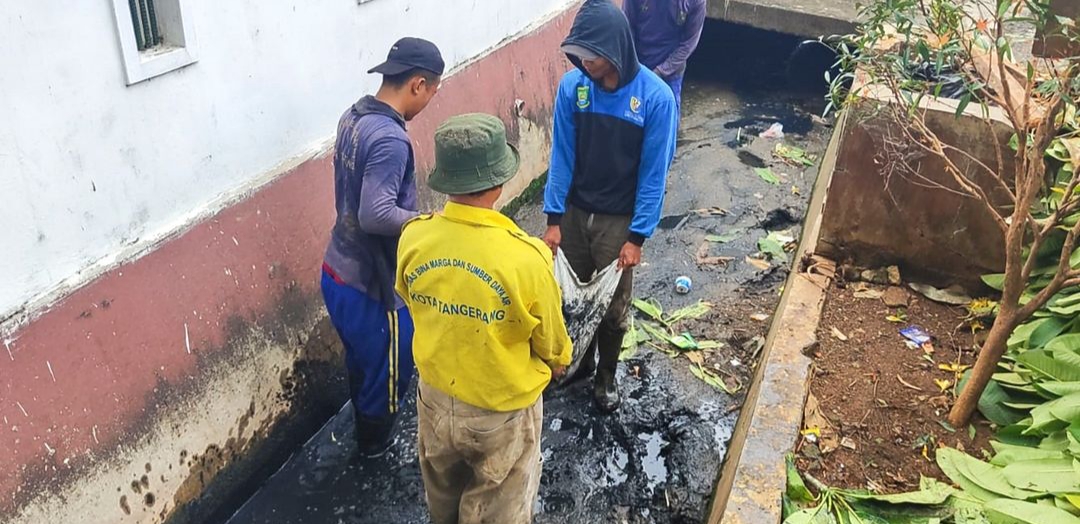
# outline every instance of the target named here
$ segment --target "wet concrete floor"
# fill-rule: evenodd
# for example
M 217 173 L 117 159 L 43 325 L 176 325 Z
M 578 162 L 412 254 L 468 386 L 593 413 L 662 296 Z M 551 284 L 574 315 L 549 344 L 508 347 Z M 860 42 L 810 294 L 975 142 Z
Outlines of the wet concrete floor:
M 668 311 L 704 299 L 716 305 L 707 317 L 683 325 L 695 338 L 719 341 L 724 347 L 707 356 L 706 366 L 717 371 L 736 392 L 731 396 L 693 377 L 686 358 L 672 358 L 645 345 L 618 367 L 624 405 L 615 415 L 603 416 L 592 407 L 589 380 L 545 393 L 545 422 L 542 440 L 543 471 L 535 524 L 661 523 L 700 523 L 707 514 L 712 492 L 754 364 L 768 322 L 759 319 L 774 312 L 790 263 L 775 262 L 766 271 L 753 266 L 745 258 L 758 251 L 758 240 L 772 231 L 786 231 L 797 238 L 817 170 L 786 167 L 771 155 L 777 141 L 756 136 L 775 122 L 782 123 L 787 134 L 783 142 L 822 155 L 832 128 L 816 117 L 823 107 L 820 93 L 794 93 L 778 87 L 800 75 L 821 79 L 812 59 L 787 60 L 800 39 L 727 25 L 710 24 L 687 77 L 677 158 L 670 174 L 661 227 L 645 245 L 643 266 L 635 271 L 635 296 L 656 298 Z M 416 455 L 415 401 L 410 399 L 394 450 L 380 459 L 362 461 L 354 455 L 351 406 L 346 405 L 233 515 L 228 524 L 426 524 L 428 520 Z M 694 258 L 707 235 L 722 235 L 737 232 L 732 242 L 708 244 L 708 255 L 733 257 L 728 264 L 699 266 Z M 539 235 L 544 227 L 541 202 L 523 206 L 514 217 L 528 232 Z M 676 295 L 673 282 L 681 274 L 691 277 L 694 289 L 687 295 Z M 780 183 L 769 184 L 754 172 L 755 167 L 770 166 Z M 721 210 L 704 216 L 692 210 Z

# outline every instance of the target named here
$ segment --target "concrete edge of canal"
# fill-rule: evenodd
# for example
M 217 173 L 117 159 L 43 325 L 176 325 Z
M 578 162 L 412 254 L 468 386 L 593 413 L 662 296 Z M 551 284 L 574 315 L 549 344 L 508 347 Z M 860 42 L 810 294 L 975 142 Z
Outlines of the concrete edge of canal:
M 839 118 L 823 159 L 807 213 L 804 232 L 794 259 L 797 269 L 788 276 L 780 303 L 774 315 L 762 357 L 731 440 L 727 459 L 720 471 L 707 524 L 750 524 L 779 523 L 781 516 L 781 494 L 785 485 L 785 455 L 796 441 L 801 424 L 811 361 L 805 354 L 817 344 L 816 333 L 827 289 L 835 272 L 835 264 L 813 255 L 819 240 L 825 200 L 831 183 L 847 119 L 846 115 Z

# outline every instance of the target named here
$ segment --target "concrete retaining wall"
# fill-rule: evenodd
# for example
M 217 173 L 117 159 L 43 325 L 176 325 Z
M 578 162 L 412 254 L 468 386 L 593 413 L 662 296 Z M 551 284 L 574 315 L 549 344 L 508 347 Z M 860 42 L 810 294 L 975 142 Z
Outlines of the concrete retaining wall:
M 899 140 L 899 130 L 877 111 L 884 97 L 867 90 L 868 97 L 848 110 L 824 209 L 821 236 L 816 252 L 838 261 L 848 260 L 869 267 L 898 264 L 905 273 L 938 285 L 958 283 L 978 289 L 981 274 L 1001 271 L 1004 266 L 1003 235 L 983 205 L 970 197 L 931 186 L 937 184 L 953 188 L 957 187 L 939 158 L 911 149 L 909 162 L 917 167 L 917 174 L 897 172 L 891 169 L 883 152 L 885 140 Z M 992 125 L 988 125 L 980 115 L 981 108 L 971 106 L 958 119 L 955 100 L 923 100 L 927 122 L 943 141 L 969 152 L 988 166 L 997 166 L 995 142 L 1003 148 L 1004 172 L 1011 173 L 1013 163 L 1007 143 L 1013 133 L 998 110 L 991 110 Z M 987 176 L 979 175 L 974 178 L 1002 205 L 1006 201 Z M 970 162 L 957 157 L 956 164 L 972 173 L 980 172 Z

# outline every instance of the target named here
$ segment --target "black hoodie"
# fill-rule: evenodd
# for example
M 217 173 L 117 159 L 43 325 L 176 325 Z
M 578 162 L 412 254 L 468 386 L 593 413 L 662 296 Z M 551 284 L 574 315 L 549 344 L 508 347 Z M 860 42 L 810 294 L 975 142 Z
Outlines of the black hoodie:
M 655 73 L 639 66 L 629 24 L 621 10 L 608 0 L 587 0 L 579 12 L 563 45 L 580 46 L 608 60 L 619 72 L 619 81 L 615 91 L 607 91 L 590 78 L 577 56 L 567 55 L 579 70 L 568 72 L 561 81 L 555 104 L 552 156 L 545 196 L 545 208 L 549 224 L 559 224 L 568 204 L 587 212 L 609 215 L 633 216 L 627 239 L 639 245 L 653 233 L 660 217 L 667 172 L 674 154 L 678 117 L 674 97 L 669 87 Z

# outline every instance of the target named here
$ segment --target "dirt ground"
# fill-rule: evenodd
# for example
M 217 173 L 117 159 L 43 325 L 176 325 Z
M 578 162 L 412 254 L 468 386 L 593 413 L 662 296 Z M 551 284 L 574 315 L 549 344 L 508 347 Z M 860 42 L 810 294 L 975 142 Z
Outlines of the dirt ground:
M 933 461 L 936 445 L 962 449 L 979 456 L 979 449 L 989 450 L 990 424 L 977 414 L 970 427 L 954 428 L 943 425 L 954 400 L 955 372 L 940 369 L 939 365 L 973 364 L 975 341 L 964 308 L 937 304 L 903 287 L 910 301 L 908 308 L 888 308 L 881 298 L 857 298 L 855 294 L 866 284 L 840 283 L 829 290 L 817 335 L 820 345 L 815 354 L 805 428 L 821 425 L 822 437 L 813 442 L 805 437 L 798 445 L 798 467 L 831 486 L 897 492 L 917 489 L 920 475 L 946 480 Z M 934 337 L 932 352 L 907 346 L 899 330 L 915 324 Z M 906 311 L 906 320 L 896 323 L 885 318 Z M 869 285 L 869 292 L 884 292 L 889 286 Z M 814 399 L 822 419 L 812 416 Z

